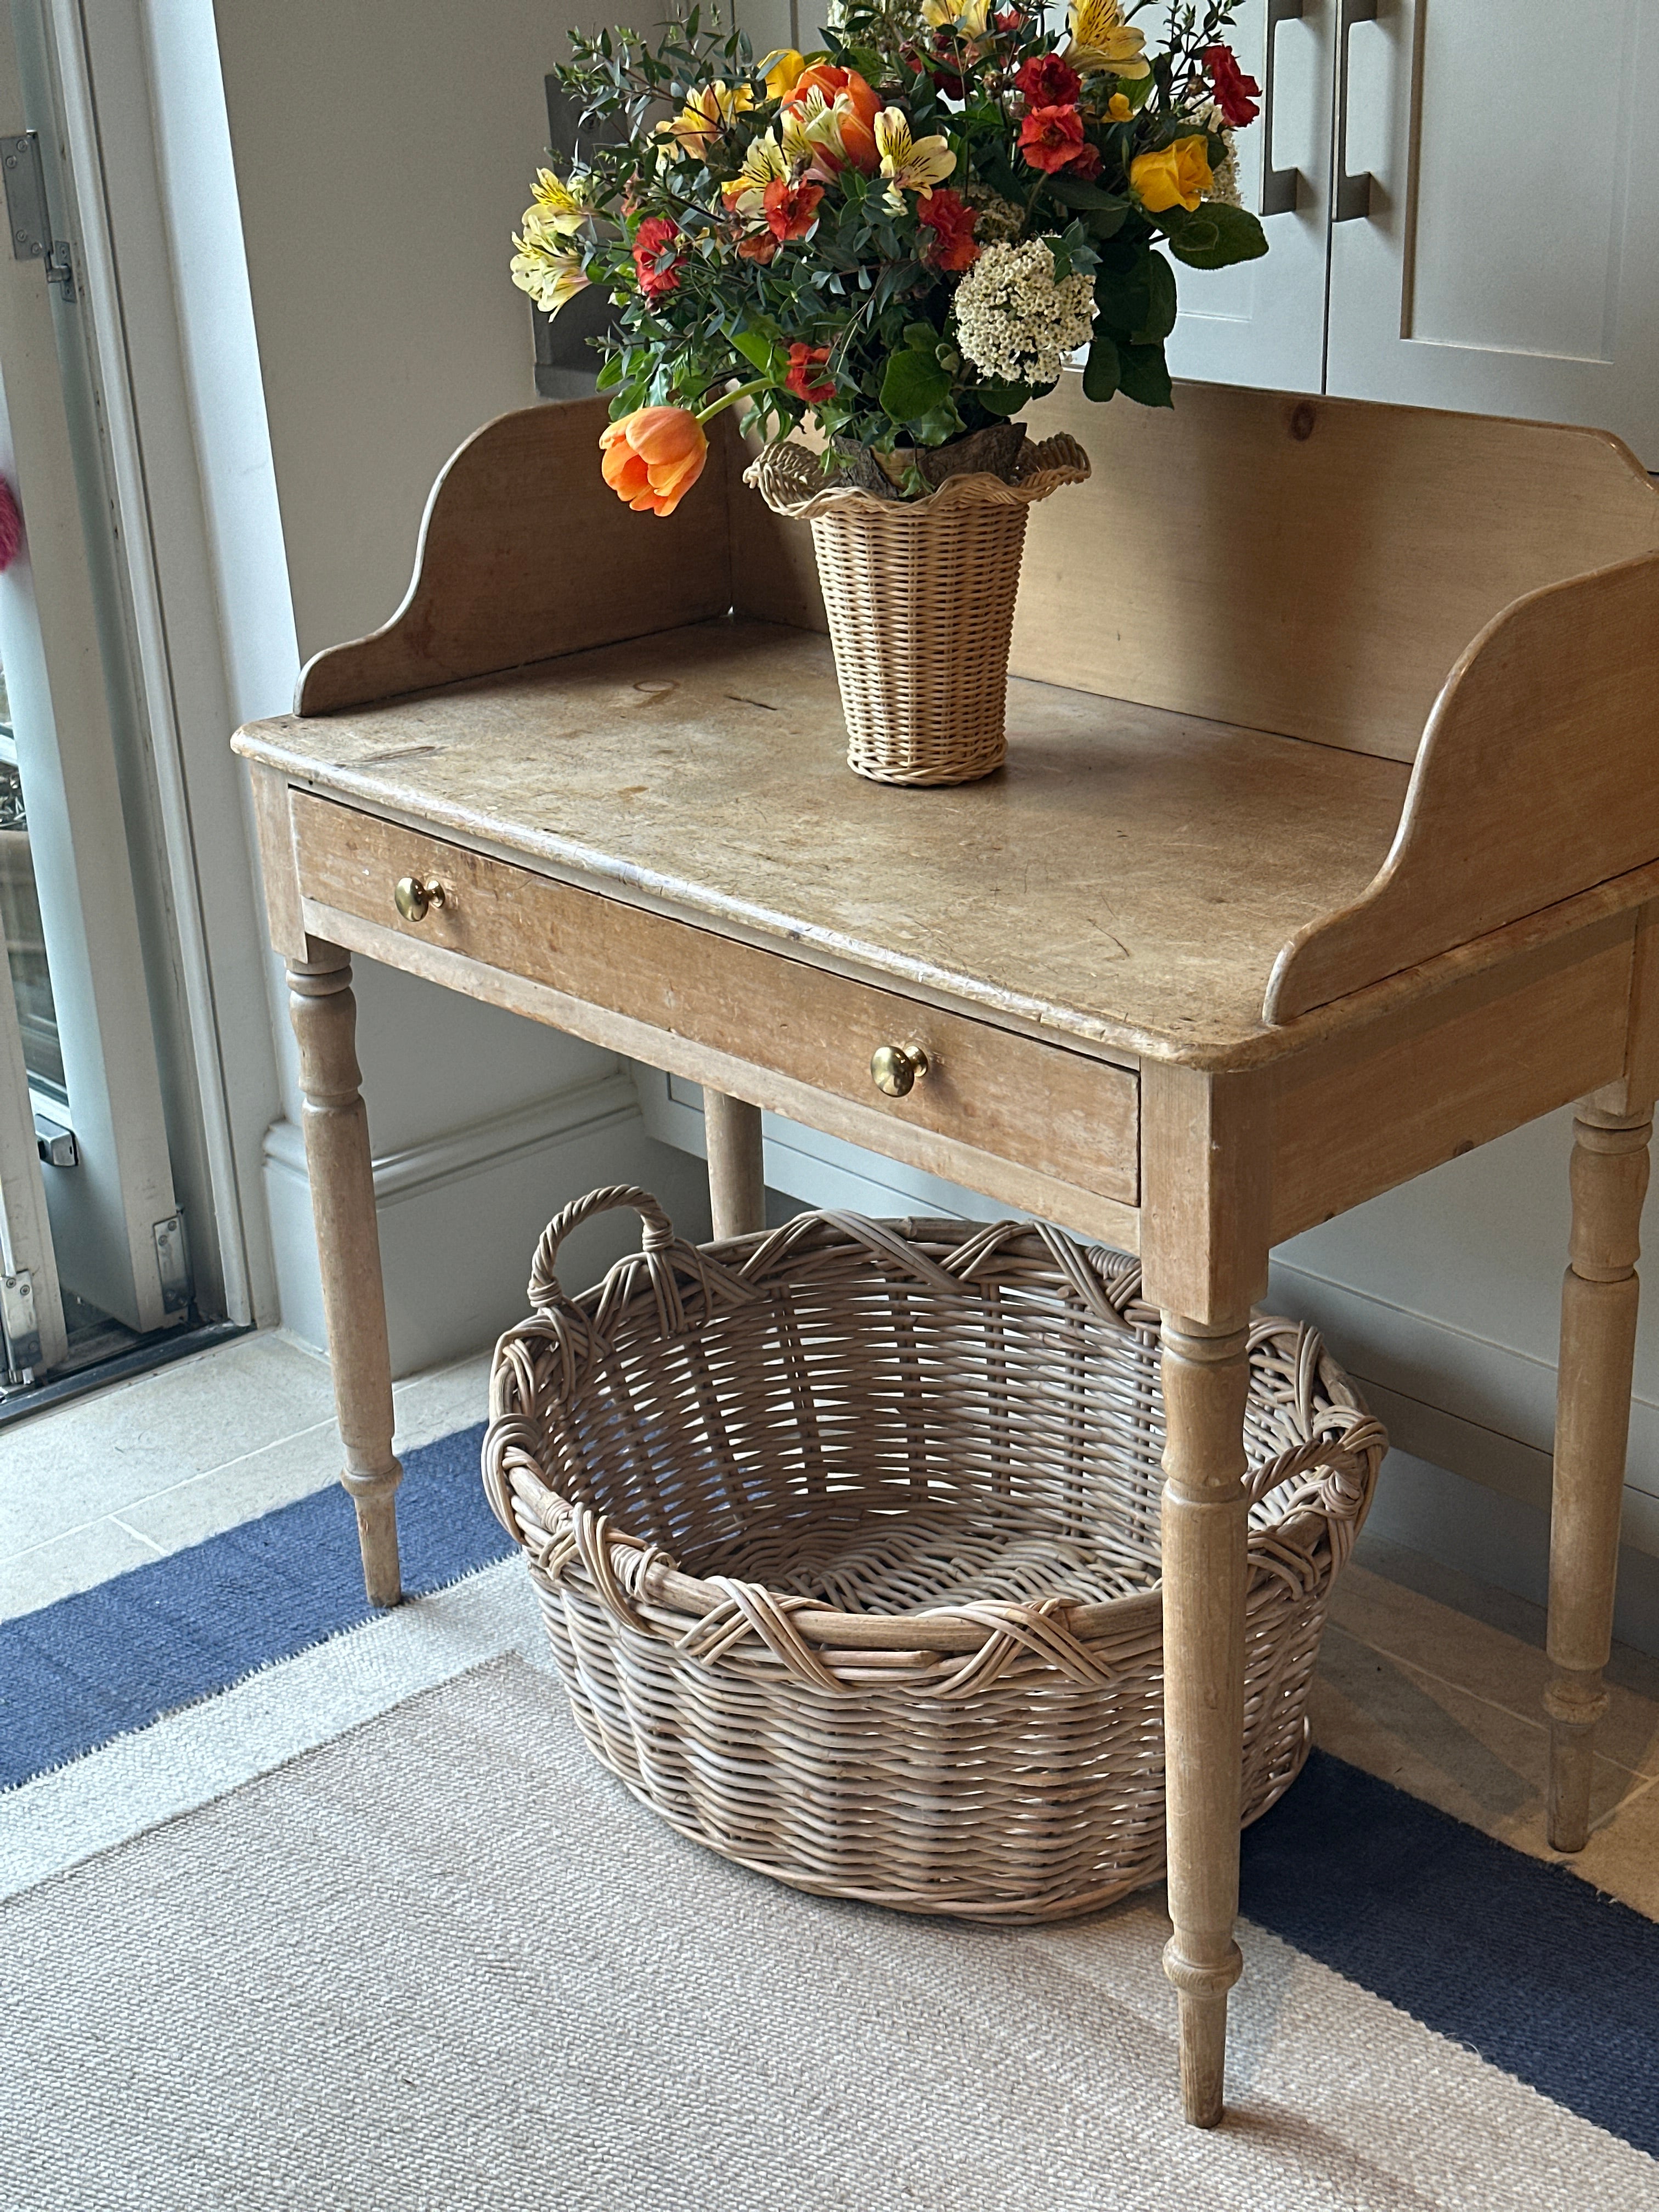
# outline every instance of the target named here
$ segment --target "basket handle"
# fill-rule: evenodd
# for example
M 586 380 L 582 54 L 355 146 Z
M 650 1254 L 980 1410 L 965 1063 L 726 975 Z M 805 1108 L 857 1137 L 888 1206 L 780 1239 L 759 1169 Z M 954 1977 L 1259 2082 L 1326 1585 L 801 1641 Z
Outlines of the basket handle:
M 568 1304 L 569 1301 L 557 1279 L 554 1265 L 560 1246 L 576 1228 L 592 1216 L 606 1211 L 630 1208 L 640 1213 L 643 1223 L 642 1249 L 647 1256 L 672 1249 L 678 1241 L 671 1221 L 654 1195 L 633 1186 L 611 1186 L 594 1190 L 561 1210 L 548 1224 L 539 1242 L 532 1262 L 528 1293 L 532 1308 L 540 1312 L 553 1304 Z

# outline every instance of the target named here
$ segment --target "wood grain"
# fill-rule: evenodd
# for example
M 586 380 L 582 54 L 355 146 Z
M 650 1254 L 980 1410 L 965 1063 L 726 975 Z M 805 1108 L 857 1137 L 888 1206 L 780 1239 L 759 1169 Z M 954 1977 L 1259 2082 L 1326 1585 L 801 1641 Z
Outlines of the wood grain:
M 355 1046 L 356 1016 L 349 957 L 337 945 L 313 942 L 307 960 L 288 962 L 290 1013 L 299 1049 L 303 1129 L 337 1414 L 344 1461 L 341 1480 L 355 1504 L 367 1595 L 374 1607 L 395 1607 L 402 1595 L 395 1505 L 403 1469 L 393 1451 L 394 1413 L 370 1145 Z
M 1622 1066 L 1634 930 L 1633 917 L 1616 915 L 1561 941 L 1470 978 L 1456 988 L 1329 1042 L 1285 1064 L 1273 1119 L 1271 1235 L 1277 1243 L 1572 1100 Z
M 1569 1266 L 1563 1282 L 1557 1419 L 1553 1487 L 1547 1649 L 1553 1669 L 1544 1701 L 1551 1728 L 1547 1839 L 1558 1851 L 1579 1852 L 1589 1839 L 1595 1731 L 1609 1703 L 1602 1676 L 1611 1649 L 1639 1291 L 1636 1273 L 1641 1214 L 1650 1175 L 1650 1113 L 1617 1115 L 1586 1104 L 1576 1117 L 1571 1175 L 1573 1206 Z
M 1011 1158 L 1042 1176 L 1133 1206 L 1139 1180 L 1137 1079 L 1121 1067 L 933 1009 L 399 828 L 302 792 L 293 798 L 295 839 L 308 902 L 363 916 L 410 940 L 446 948 L 476 963 L 544 983 L 579 1001 L 608 1009 L 855 1103 L 868 1115 L 931 1133 L 981 1153 Z M 870 1054 L 884 1041 L 923 1046 L 930 1071 L 905 1099 L 888 1100 L 873 1087 Z M 404 874 L 440 879 L 447 898 L 419 923 L 404 922 L 393 903 L 393 885 Z
M 1172 411 L 1090 404 L 1073 373 L 1028 417 L 1035 437 L 1070 431 L 1092 456 L 1093 479 L 1032 509 L 1012 665 L 1016 673 L 1410 762 L 1442 684 L 1470 641 L 1505 606 L 1530 591 L 1659 547 L 1659 495 L 1627 449 L 1607 432 L 1194 384 L 1178 386 Z
M 1352 906 L 1299 932 L 1276 963 L 1265 1005 L 1268 1019 L 1282 1023 L 1370 981 L 1659 859 L 1659 555 L 1652 555 L 1533 594 L 1498 617 L 1462 656 L 1431 718 L 1407 794 L 1398 837 L 1377 878 Z
M 241 749 L 362 809 L 392 813 L 686 919 L 1095 1050 L 1200 1060 L 1277 1054 L 1287 1044 L 1262 1021 L 1262 991 L 1275 954 L 1297 928 L 1358 896 L 1389 850 L 1408 776 L 1402 766 L 1036 684 L 1011 687 L 1008 768 L 982 783 L 937 793 L 887 789 L 851 775 L 828 640 L 775 624 L 713 623 L 575 656 L 533 672 L 325 718 L 284 718 L 241 732 Z
M 636 515 L 604 483 L 597 441 L 609 414 L 603 399 L 550 402 L 495 419 L 462 446 L 436 482 L 422 525 L 413 580 L 403 605 L 380 631 L 315 655 L 301 674 L 295 711 L 311 716 L 544 660 L 553 656 L 726 613 L 732 600 L 724 470 L 714 465 L 668 520 Z

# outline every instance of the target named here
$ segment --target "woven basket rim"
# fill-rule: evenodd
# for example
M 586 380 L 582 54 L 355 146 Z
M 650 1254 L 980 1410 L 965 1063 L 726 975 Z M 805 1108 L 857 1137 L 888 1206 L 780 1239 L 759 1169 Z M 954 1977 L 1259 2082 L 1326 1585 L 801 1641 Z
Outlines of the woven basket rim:
M 861 1652 L 908 1652 L 943 1660 L 989 1650 L 1045 1658 L 1077 1680 L 1091 1680 L 1089 1644 L 1144 1627 L 1150 1643 L 1162 1637 L 1162 1580 L 1109 1600 L 946 1605 L 918 1613 L 841 1612 L 818 1601 L 724 1577 L 688 1575 L 665 1550 L 564 1496 L 523 1463 L 532 1454 L 500 1386 L 517 1343 L 535 1339 L 558 1347 L 561 1398 L 570 1403 L 607 1349 L 615 1322 L 653 1306 L 664 1339 L 679 1337 L 744 1305 L 769 1303 L 801 1250 L 859 1244 L 873 1271 L 902 1269 L 964 1297 L 1003 1249 L 1039 1242 L 1054 1264 L 1056 1287 L 1070 1287 L 1103 1324 L 1156 1337 L 1160 1316 L 1140 1298 L 1139 1261 L 1102 1246 L 1083 1246 L 1045 1224 L 904 1220 L 880 1222 L 836 1210 L 799 1215 L 777 1231 L 700 1247 L 678 1240 L 650 1194 L 619 1187 L 593 1194 L 557 1216 L 541 1243 L 531 1289 L 537 1311 L 501 1340 L 491 1382 L 491 1418 L 483 1449 L 485 1487 L 496 1516 L 542 1576 L 579 1575 L 622 1627 L 687 1646 L 763 1642 L 799 1678 L 836 1687 Z M 1297 1376 L 1296 1444 L 1250 1472 L 1246 1491 L 1252 1506 L 1304 1476 L 1270 1522 L 1251 1525 L 1248 1546 L 1252 1584 L 1310 1564 L 1320 1540 L 1337 1522 L 1356 1527 L 1368 1505 L 1387 1436 L 1310 1325 L 1261 1315 L 1248 1331 L 1250 1358 L 1271 1348 Z M 647 1219 L 644 1250 L 617 1261 L 598 1285 L 572 1298 L 557 1286 L 550 1256 L 579 1218 L 614 1204 L 639 1206 Z M 922 1248 L 947 1247 L 945 1265 Z
M 970 506 L 1028 506 L 1043 500 L 1066 484 L 1085 482 L 1092 473 L 1088 454 L 1073 437 L 1062 434 L 1023 448 L 1018 474 L 1012 481 L 981 471 L 951 476 L 926 498 L 914 501 L 885 500 L 854 483 L 824 483 L 822 458 L 793 440 L 770 445 L 744 470 L 744 483 L 757 488 L 773 512 L 789 519 L 812 520 L 827 515 L 864 513 L 915 526 L 931 518 Z

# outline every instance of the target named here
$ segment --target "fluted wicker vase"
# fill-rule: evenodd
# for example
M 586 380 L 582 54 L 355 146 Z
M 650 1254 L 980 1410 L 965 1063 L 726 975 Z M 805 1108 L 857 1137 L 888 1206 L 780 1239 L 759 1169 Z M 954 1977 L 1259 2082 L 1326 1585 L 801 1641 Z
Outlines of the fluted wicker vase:
M 877 781 L 916 786 L 956 785 L 989 775 L 1005 758 L 1007 665 L 1029 507 L 1062 485 L 1087 478 L 1090 463 L 1076 441 L 1063 436 L 1023 448 L 1010 477 L 975 472 L 951 475 L 926 499 L 911 501 L 878 496 L 858 484 L 826 480 L 823 459 L 793 443 L 769 449 L 748 472 L 774 511 L 811 524 L 849 742 L 848 765 Z
M 503 1336 L 495 1358 L 483 1466 L 491 1504 L 525 1554 L 574 1719 L 599 1760 L 683 1835 L 796 1887 L 917 1911 L 1028 1923 L 1085 1913 L 1160 1876 L 1164 1857 L 1159 1316 L 1140 1298 L 1139 1264 L 1034 1224 L 872 1222 L 848 1213 L 801 1215 L 777 1231 L 700 1248 L 681 1243 L 646 1193 L 611 1188 L 568 1206 L 544 1235 L 531 1279 L 534 1316 Z M 1285 1791 L 1306 1757 L 1308 1691 L 1332 1586 L 1368 1507 L 1385 1438 L 1311 1329 L 1259 1317 L 1250 1330 L 1243 1818 L 1253 1820 Z M 581 1296 L 566 1296 L 554 1270 L 560 1241 L 592 1212 L 620 1204 L 644 1215 L 644 1249 Z

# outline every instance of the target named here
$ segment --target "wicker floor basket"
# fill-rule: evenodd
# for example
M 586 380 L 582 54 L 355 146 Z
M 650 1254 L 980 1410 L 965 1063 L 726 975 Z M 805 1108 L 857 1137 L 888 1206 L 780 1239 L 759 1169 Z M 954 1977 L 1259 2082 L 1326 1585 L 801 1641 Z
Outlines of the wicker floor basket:
M 1139 1300 L 1136 1262 L 1022 1224 L 876 1223 L 846 1214 L 804 1215 L 775 1233 L 702 1249 L 678 1243 L 653 1200 L 635 1189 L 605 1189 L 565 1210 L 541 1240 L 531 1288 L 535 1316 L 504 1336 L 495 1358 L 483 1470 L 493 1508 L 525 1550 L 574 1715 L 599 1759 L 684 1834 L 793 1886 L 918 1911 L 1025 1923 L 1087 1912 L 1160 1875 L 1164 1856 L 1158 1511 L 1162 1442 L 1157 1315 Z M 1306 1753 L 1304 1706 L 1332 1583 L 1366 1510 L 1385 1440 L 1311 1330 L 1266 1319 L 1253 1327 L 1248 1439 L 1251 1468 L 1244 1818 L 1258 1817 L 1292 1781 Z M 620 1205 L 643 1214 L 645 1249 L 579 1298 L 565 1296 L 553 1271 L 560 1240 L 591 1212 Z
M 872 780 L 912 786 L 953 785 L 990 775 L 1003 762 L 1009 652 L 1029 507 L 1063 484 L 1086 479 L 1090 464 L 1076 441 L 1063 436 L 1024 450 L 1014 482 L 981 473 L 951 476 L 929 497 L 911 502 L 879 498 L 857 488 L 825 487 L 821 459 L 793 444 L 772 448 L 748 472 L 775 511 L 810 521 L 848 736 L 848 764 Z

